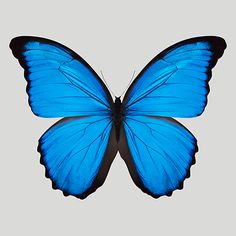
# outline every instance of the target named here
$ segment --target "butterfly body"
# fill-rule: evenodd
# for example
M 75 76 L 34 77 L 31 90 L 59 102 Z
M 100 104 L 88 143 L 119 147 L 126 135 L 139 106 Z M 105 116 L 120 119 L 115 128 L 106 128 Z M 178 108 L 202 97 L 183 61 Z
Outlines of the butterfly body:
M 121 101 L 120 97 L 116 97 L 114 104 L 114 107 L 112 116 L 116 132 L 116 137 L 118 143 L 120 135 L 120 130 L 124 116 L 124 111 Z
M 195 161 L 195 155 L 198 149 L 197 141 L 193 134 L 172 117 L 195 117 L 201 114 L 205 108 L 209 91 L 208 83 L 211 77 L 211 71 L 223 53 L 226 46 L 224 39 L 214 36 L 198 37 L 182 41 L 168 48 L 156 56 L 137 76 L 125 94 L 123 100 L 117 96 L 114 102 L 107 87 L 88 63 L 77 54 L 65 46 L 54 41 L 38 37 L 22 36 L 13 39 L 10 44 L 13 54 L 17 58 L 24 69 L 31 109 L 37 116 L 46 117 L 64 117 L 45 132 L 39 140 L 38 150 L 41 155 L 41 161 L 46 169 L 46 176 L 52 180 L 53 187 L 62 190 L 65 196 L 70 195 L 83 199 L 93 192 L 104 183 L 111 165 L 118 151 L 126 164 L 133 181 L 141 190 L 155 198 L 165 195 L 170 196 L 174 190 L 182 188 L 184 180 L 189 177 L 190 167 Z

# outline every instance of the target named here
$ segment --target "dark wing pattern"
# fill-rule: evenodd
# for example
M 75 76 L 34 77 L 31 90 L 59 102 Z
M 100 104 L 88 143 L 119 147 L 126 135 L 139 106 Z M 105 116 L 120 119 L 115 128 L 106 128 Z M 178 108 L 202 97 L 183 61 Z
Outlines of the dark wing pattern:
M 207 102 L 207 95 L 209 91 L 209 87 L 208 82 L 211 77 L 211 70 L 215 65 L 217 61 L 222 55 L 226 46 L 225 41 L 221 38 L 211 36 L 213 37 L 202 37 L 186 40 L 176 44 L 165 50 L 153 59 L 137 77 L 127 92 L 123 101 L 127 115 L 145 115 L 156 116 L 179 117 L 194 117 L 199 115 L 203 112 Z
M 25 70 L 25 77 L 28 83 L 27 90 L 29 97 L 29 103 L 34 114 L 43 117 L 66 117 L 77 116 L 100 115 L 109 115 L 112 102 L 111 96 L 105 85 L 94 71 L 79 55 L 62 45 L 51 40 L 35 37 L 29 37 L 28 36 L 15 38 L 11 41 L 10 46 L 14 55 L 19 61 L 22 66 Z

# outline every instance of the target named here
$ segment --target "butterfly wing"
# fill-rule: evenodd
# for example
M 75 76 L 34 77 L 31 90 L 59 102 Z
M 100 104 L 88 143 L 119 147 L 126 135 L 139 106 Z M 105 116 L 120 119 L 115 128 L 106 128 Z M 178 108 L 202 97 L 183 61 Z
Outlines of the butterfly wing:
M 35 37 L 23 36 L 15 38 L 11 41 L 10 46 L 14 55 L 19 61 L 22 66 L 25 70 L 25 77 L 28 83 L 27 90 L 29 97 L 29 103 L 34 114 L 43 117 L 67 117 L 76 116 L 99 115 L 104 115 L 108 114 L 111 107 L 112 101 L 111 95 L 106 87 L 94 70 L 78 55 L 68 48 L 56 42 L 47 39 Z
M 207 102 L 207 95 L 209 92 L 209 87 L 208 82 L 211 77 L 211 71 L 217 61 L 222 55 L 226 46 L 225 40 L 219 37 L 210 36 L 208 37 L 201 37 L 185 40 L 170 47 L 159 54 L 147 65 L 134 81 L 128 90 L 124 98 L 123 102 L 125 109 L 126 115 L 147 115 L 156 116 L 179 117 L 194 117 L 199 115 L 203 112 Z
M 114 128 L 110 117 L 100 116 L 90 116 L 92 117 L 74 118 L 64 118 L 53 126 L 40 138 L 38 150 L 41 154 L 41 163 L 46 167 L 46 176 L 52 180 L 53 188 L 59 189 L 63 191 L 64 195 L 72 195 L 82 199 L 86 197 L 97 189 L 104 182 L 111 164 L 117 152 L 117 146 Z
M 124 118 L 119 147 L 120 152 L 128 167 L 132 178 L 138 187 L 155 198 L 164 195 L 170 195 L 175 189 L 182 188 L 184 179 L 189 176 L 189 171 L 191 166 L 194 162 L 197 149 L 197 142 L 193 135 L 184 127 L 172 118 L 164 118 L 169 116 L 178 117 L 194 117 L 199 115 L 203 112 L 207 102 L 207 95 L 209 91 L 208 81 L 211 77 L 211 70 L 222 55 L 226 46 L 225 42 L 222 38 L 210 36 L 212 37 L 199 37 L 183 41 L 172 46 L 165 50 L 154 58 L 143 70 L 134 81 L 126 93 L 123 101 L 124 113 Z
M 189 175 L 190 166 L 196 161 L 194 157 L 197 150 L 197 142 L 193 135 L 183 126 L 172 118 L 140 116 L 126 116 L 122 127 L 119 146 L 119 150 L 128 167 L 130 173 L 133 180 L 137 186 L 150 195 L 156 198 L 165 195 L 170 196 L 175 189 L 181 189 L 183 186 L 183 182 Z
M 110 93 L 102 81 L 89 65 L 78 55 L 64 46 L 51 40 L 35 37 L 18 37 L 11 40 L 10 47 L 14 55 L 25 70 L 25 77 L 28 83 L 27 90 L 29 97 L 29 103 L 34 114 L 43 117 L 74 117 L 72 118 L 65 118 L 53 126 L 40 138 L 38 151 L 41 153 L 41 160 L 46 169 L 46 174 L 52 181 L 53 187 L 62 190 L 65 195 L 72 195 L 80 198 L 84 198 L 97 189 L 104 182 L 111 164 L 117 152 L 117 147 L 111 115 L 111 107 L 113 102 Z

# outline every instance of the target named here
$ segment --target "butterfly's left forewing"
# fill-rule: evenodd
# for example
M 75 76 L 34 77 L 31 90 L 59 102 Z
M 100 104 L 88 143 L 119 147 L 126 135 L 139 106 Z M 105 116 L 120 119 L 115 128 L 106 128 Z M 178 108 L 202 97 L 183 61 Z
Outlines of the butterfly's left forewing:
M 102 81 L 93 69 L 77 54 L 63 45 L 53 41 L 43 38 L 24 36 L 13 39 L 10 44 L 13 54 L 19 61 L 22 66 L 25 70 L 25 78 L 28 83 L 27 88 L 27 92 L 29 96 L 29 104 L 34 114 L 41 117 L 65 117 L 78 116 L 101 115 L 106 115 L 110 113 L 112 100 L 110 93 Z

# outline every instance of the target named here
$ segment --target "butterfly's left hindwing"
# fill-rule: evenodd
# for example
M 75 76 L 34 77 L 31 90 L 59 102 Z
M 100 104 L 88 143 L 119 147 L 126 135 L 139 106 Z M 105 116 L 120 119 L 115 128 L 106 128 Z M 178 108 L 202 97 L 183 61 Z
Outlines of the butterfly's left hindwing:
M 115 135 L 111 117 L 92 116 L 94 117 L 72 118 L 62 119 L 61 121 L 50 128 L 39 140 L 39 147 L 38 149 L 41 154 L 41 161 L 44 165 L 46 169 L 46 176 L 52 180 L 53 186 L 54 188 L 62 190 L 65 195 L 72 195 L 80 198 L 84 198 L 103 184 L 111 164 L 117 152 L 117 147 L 115 144 Z

